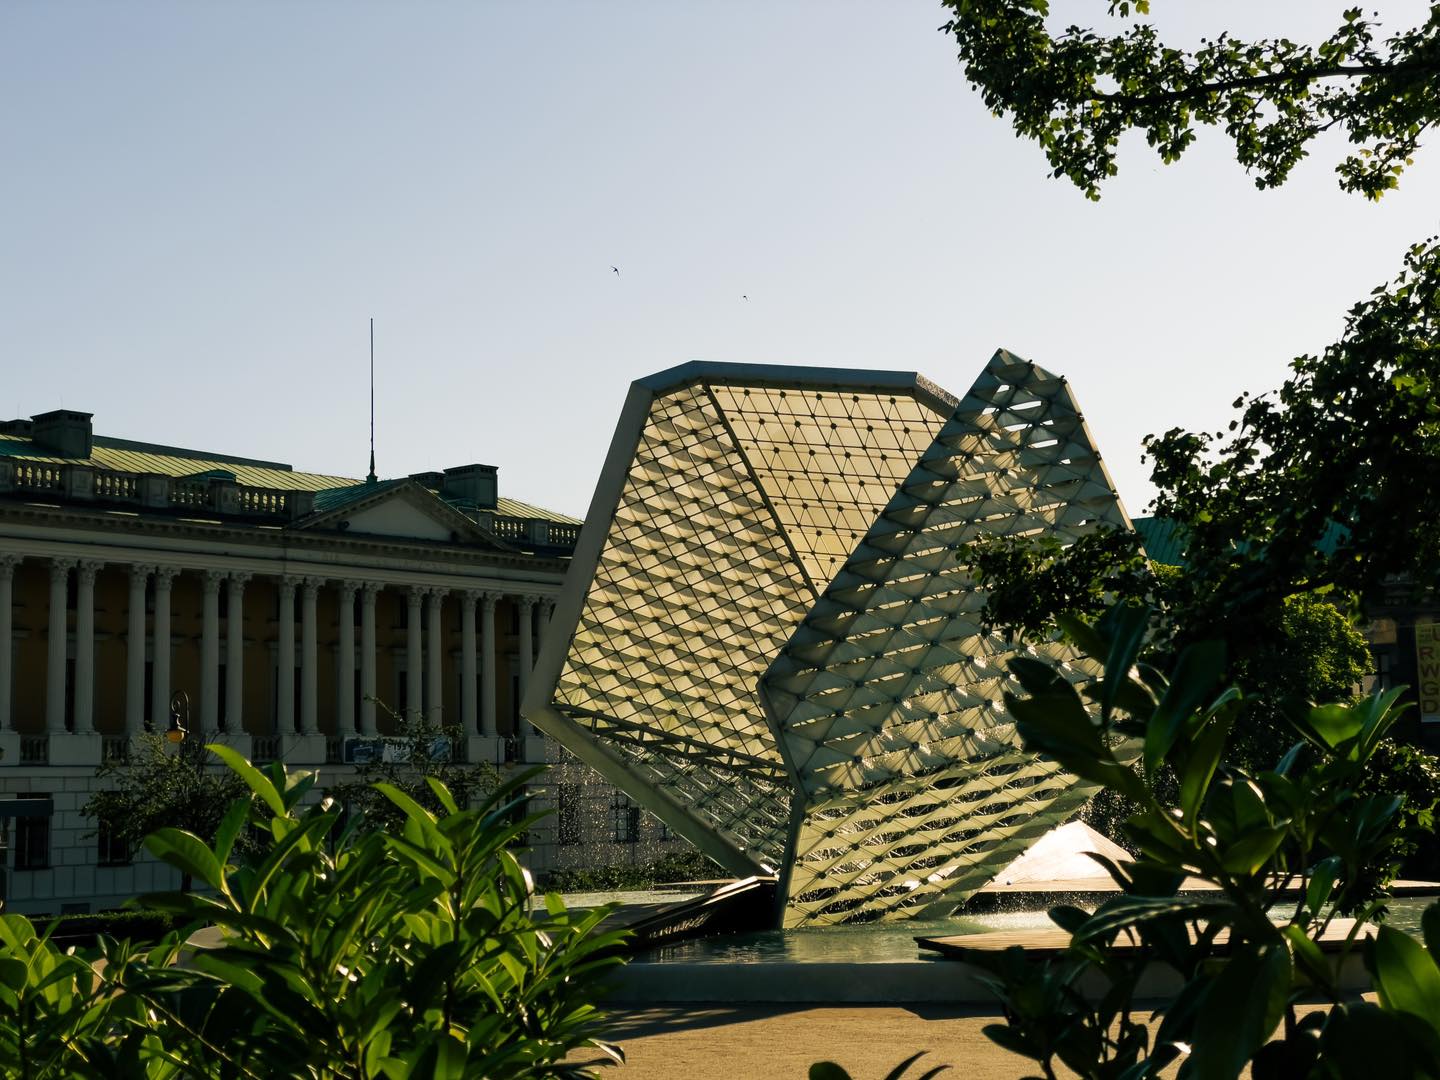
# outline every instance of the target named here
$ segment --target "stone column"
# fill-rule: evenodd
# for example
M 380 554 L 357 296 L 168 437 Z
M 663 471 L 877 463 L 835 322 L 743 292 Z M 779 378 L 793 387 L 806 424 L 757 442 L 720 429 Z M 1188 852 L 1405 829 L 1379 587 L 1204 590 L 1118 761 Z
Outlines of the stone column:
M 406 700 L 404 704 L 406 719 L 413 721 L 421 715 L 423 678 L 421 639 L 421 606 L 425 590 L 417 586 L 410 586 L 407 596 L 407 637 Z
M 369 735 L 376 732 L 375 712 L 376 684 L 376 632 L 375 627 L 376 599 L 381 586 L 374 583 L 365 583 L 362 588 L 361 669 L 361 700 L 359 710 L 359 732 Z
M 429 598 L 425 649 L 427 666 L 426 681 L 426 713 L 427 721 L 438 725 L 443 723 L 443 685 L 442 681 L 443 645 L 443 627 L 442 614 L 443 600 L 448 590 L 433 588 L 428 591 Z
M 301 707 L 301 733 L 307 735 L 319 734 L 317 684 L 318 669 L 317 646 L 317 594 L 323 579 L 318 577 L 305 577 L 303 585 L 302 602 Z
M 339 594 L 338 639 L 339 662 L 337 675 L 338 681 L 336 697 L 337 708 L 335 732 L 338 736 L 348 735 L 355 731 L 354 684 L 355 662 L 354 631 L 354 602 L 359 583 L 352 580 L 346 580 L 341 583 Z
M 546 637 L 548 633 L 555 604 L 553 598 L 543 597 L 539 603 L 539 616 L 535 647 L 535 654 L 532 660 L 538 660 L 539 654 L 543 649 Z
M 533 667 L 534 653 L 533 609 L 539 597 L 532 594 L 524 594 L 519 599 L 519 638 L 520 658 L 519 685 L 520 701 L 524 701 Z M 517 721 L 517 733 L 533 734 L 533 729 L 521 721 Z
M 209 570 L 204 573 L 203 582 L 200 700 L 200 731 L 207 737 L 219 731 L 219 593 L 225 575 L 221 571 Z
M 131 737 L 139 735 L 145 728 L 144 682 L 146 655 L 146 594 L 152 566 L 133 564 L 130 568 L 127 643 L 126 709 L 125 724 L 126 734 Z
M 68 628 L 67 589 L 69 572 L 76 564 L 76 559 L 56 559 L 51 561 L 48 625 L 47 688 L 45 720 L 47 733 L 64 733 L 66 729 L 66 697 L 65 693 Z
M 231 573 L 227 583 L 225 719 L 225 727 L 228 733 L 244 734 L 243 699 L 244 675 L 244 610 L 243 606 L 244 588 L 251 575 L 247 573 Z
M 298 578 L 286 576 L 279 580 L 279 609 L 277 655 L 277 709 L 276 724 L 279 735 L 295 735 L 294 698 L 295 647 L 295 616 L 294 599 Z
M 534 645 L 533 610 L 538 598 L 534 595 L 527 594 L 518 597 L 519 611 L 519 629 L 520 669 L 519 674 L 520 692 L 522 700 L 528 687 L 529 679 L 533 665 Z
M 80 562 L 77 574 L 77 600 L 75 646 L 75 672 L 74 731 L 78 733 L 93 733 L 97 730 L 94 718 L 94 591 L 96 577 L 103 563 L 87 560 Z
M 497 674 L 496 654 L 495 613 L 500 594 L 493 592 L 483 592 L 481 596 L 481 632 L 480 636 L 481 662 L 481 734 L 493 737 L 498 734 L 496 710 L 497 694 L 496 688 Z
M 162 733 L 169 729 L 169 710 L 171 690 L 171 609 L 173 581 L 179 573 L 179 569 L 160 567 L 155 572 L 155 600 L 153 641 L 151 715 L 152 729 Z
M 15 568 L 20 561 L 20 556 L 9 554 L 0 554 L 0 732 L 13 730 L 11 707 L 13 680 L 12 660 L 13 654 L 13 576 Z
M 475 615 L 478 593 L 468 590 L 461 593 L 461 724 L 466 736 L 477 734 L 476 653 Z

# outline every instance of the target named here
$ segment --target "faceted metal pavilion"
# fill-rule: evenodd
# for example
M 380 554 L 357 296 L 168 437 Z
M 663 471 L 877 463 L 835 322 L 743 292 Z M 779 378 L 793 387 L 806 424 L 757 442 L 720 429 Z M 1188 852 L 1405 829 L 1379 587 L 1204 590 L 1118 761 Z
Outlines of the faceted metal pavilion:
M 782 923 L 797 926 L 948 912 L 1090 797 L 1091 789 L 1050 761 L 1021 751 L 1002 697 L 1011 646 L 979 625 L 984 596 L 956 554 L 977 536 L 1053 534 L 1066 543 L 1101 525 L 1131 527 L 1065 379 L 1001 350 L 960 400 L 914 373 L 707 363 L 687 364 L 635 382 L 627 400 L 524 704 L 527 717 L 732 873 L 778 873 Z M 1077 685 L 1098 672 L 1058 642 L 1026 650 L 1057 662 Z

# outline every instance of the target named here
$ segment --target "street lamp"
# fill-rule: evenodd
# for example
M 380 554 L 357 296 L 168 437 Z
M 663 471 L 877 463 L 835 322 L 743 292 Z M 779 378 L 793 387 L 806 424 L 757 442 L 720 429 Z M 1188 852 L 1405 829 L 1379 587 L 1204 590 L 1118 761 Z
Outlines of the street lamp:
M 172 698 L 170 704 L 170 725 L 165 734 L 166 740 L 174 744 L 180 743 L 187 737 L 190 708 L 188 693 L 179 690 Z

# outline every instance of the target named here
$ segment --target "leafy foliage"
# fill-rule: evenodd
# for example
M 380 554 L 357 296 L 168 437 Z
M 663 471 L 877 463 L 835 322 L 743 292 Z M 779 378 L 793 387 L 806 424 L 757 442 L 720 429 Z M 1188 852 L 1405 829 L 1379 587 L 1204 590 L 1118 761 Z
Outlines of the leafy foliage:
M 697 850 L 688 849 L 668 854 L 640 865 L 620 864 L 595 867 L 565 868 L 551 871 L 545 880 L 546 888 L 560 892 L 577 892 L 618 889 L 645 889 L 661 883 L 713 879 L 727 874 L 712 859 Z
M 459 727 L 439 725 L 420 715 L 409 717 L 392 711 L 394 734 L 384 737 L 383 745 L 387 752 L 356 764 L 353 779 L 330 787 L 326 793 L 357 818 L 359 829 L 395 829 L 403 826 L 406 818 L 402 809 L 382 793 L 381 784 L 393 786 L 433 813 L 443 810 L 429 782 L 432 778 L 443 784 L 459 805 L 466 806 L 499 787 L 498 771 L 490 763 L 468 763 L 456 759 L 455 748 L 462 745 L 463 733 Z M 376 706 L 389 711 L 381 702 Z
M 180 828 L 162 828 L 146 839 L 148 850 L 207 886 L 208 894 L 174 893 L 145 898 L 152 907 L 171 912 L 191 929 L 215 927 L 209 948 L 174 934 L 146 951 L 103 937 L 95 954 L 62 953 L 21 916 L 0 916 L 0 1072 L 27 1080 L 54 1077 L 562 1077 L 592 1075 L 588 1065 L 565 1060 L 578 1048 L 618 1061 L 618 1051 L 596 1040 L 595 980 L 613 963 L 620 934 L 597 931 L 604 911 L 570 914 L 553 895 L 535 912 L 532 882 L 507 847 L 527 824 L 513 812 L 523 775 L 464 810 L 438 780 L 428 785 L 441 810 L 433 814 L 393 785 L 380 789 L 404 814 L 404 824 L 393 831 L 337 832 L 341 813 L 330 799 L 305 807 L 315 774 L 287 773 L 278 763 L 262 772 L 225 747 L 215 747 L 253 798 L 232 801 L 211 844 Z M 252 827 L 264 833 L 262 848 L 247 860 L 236 860 L 236 839 Z
M 1022 657 L 1010 664 L 1026 695 L 1006 694 L 1026 749 L 1053 757 L 1071 771 L 1133 801 L 1137 808 L 1123 826 L 1139 854 L 1131 864 L 1100 859 L 1123 892 L 1091 912 L 1068 906 L 1053 908 L 1050 918 L 1071 934 L 1069 949 L 1054 962 L 1027 961 L 1020 949 L 966 956 L 989 972 L 1006 1020 L 985 1030 L 994 1042 L 1035 1061 L 1053 1078 L 1057 1061 L 1084 1078 L 1143 1080 L 1178 1062 L 1181 1080 L 1233 1080 L 1249 1064 L 1256 1079 L 1318 1077 L 1437 1077 L 1440 1069 L 1440 903 L 1424 916 L 1426 946 L 1382 924 L 1362 945 L 1359 932 L 1384 913 L 1372 869 L 1387 858 L 1397 837 L 1400 796 L 1361 792 L 1367 770 L 1400 713 L 1397 690 L 1348 704 L 1296 707 L 1289 717 L 1301 739 L 1270 769 L 1252 772 L 1225 762 L 1225 749 L 1244 699 L 1238 689 L 1223 689 L 1224 651 L 1215 642 L 1187 646 L 1168 677 L 1138 658 L 1147 609 L 1119 604 L 1097 624 L 1064 619 L 1071 640 L 1105 665 L 1105 677 L 1088 691 L 1091 705 L 1050 665 Z M 1341 951 L 1361 950 L 1378 992 L 1378 1004 L 1356 1001 L 1340 988 L 1336 966 L 1317 943 L 1346 911 L 1358 914 Z M 1143 973 L 1155 960 L 1171 965 L 1185 981 L 1153 1032 L 1134 1007 Z M 1167 772 L 1179 779 L 1175 799 L 1161 797 L 1155 781 Z M 1092 1002 L 1079 987 L 1093 973 L 1109 988 Z M 1323 1001 L 1328 1008 L 1301 1018 L 1295 1008 L 1302 999 Z M 1180 892 L 1187 877 L 1211 883 L 1210 891 Z M 1126 765 L 1126 746 L 1139 755 L 1138 770 Z M 1297 898 L 1286 900 L 1287 878 Z
M 1195 140 L 1197 126 L 1220 127 L 1233 142 L 1237 158 L 1262 189 L 1281 185 L 1320 133 L 1339 128 L 1357 149 L 1337 166 L 1341 188 L 1376 198 L 1395 186 L 1426 131 L 1440 119 L 1440 5 L 1420 26 L 1380 39 L 1378 26 L 1357 7 L 1345 9 L 1333 34 L 1315 47 L 1282 38 L 1244 42 L 1225 33 L 1191 51 L 1166 46 L 1149 23 L 1134 23 L 1110 36 L 1072 25 L 1056 36 L 1046 27 L 1049 0 L 942 0 L 952 15 L 941 30 L 955 36 L 967 78 L 979 89 L 988 109 L 1010 118 L 1017 133 L 1042 147 L 1056 177 L 1066 176 L 1094 200 L 1103 181 L 1117 172 L 1116 151 L 1122 133 L 1139 130 L 1165 163 L 1175 162 Z M 1150 12 L 1149 0 L 1109 0 L 1109 15 L 1124 20 Z
M 133 740 L 129 760 L 103 763 L 95 775 L 108 785 L 92 794 L 81 813 L 97 821 L 130 851 L 138 851 L 146 837 L 163 826 L 183 828 L 208 842 L 215 837 L 233 800 L 250 795 L 242 779 L 229 769 L 217 769 L 198 740 L 185 740 L 173 745 L 161 735 L 147 732 Z M 245 835 L 237 839 L 240 854 L 249 849 L 251 838 Z M 190 888 L 190 876 L 182 874 L 182 889 Z

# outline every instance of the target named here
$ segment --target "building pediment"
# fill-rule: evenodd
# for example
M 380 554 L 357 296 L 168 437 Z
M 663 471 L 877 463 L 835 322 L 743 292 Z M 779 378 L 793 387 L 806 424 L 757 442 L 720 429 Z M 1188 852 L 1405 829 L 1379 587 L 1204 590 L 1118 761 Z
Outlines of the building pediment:
M 452 507 L 418 482 L 408 479 L 374 484 L 364 484 L 317 493 L 316 511 L 295 523 L 292 529 L 310 531 L 341 531 L 354 534 L 449 543 L 473 543 L 508 550 L 494 535 Z

